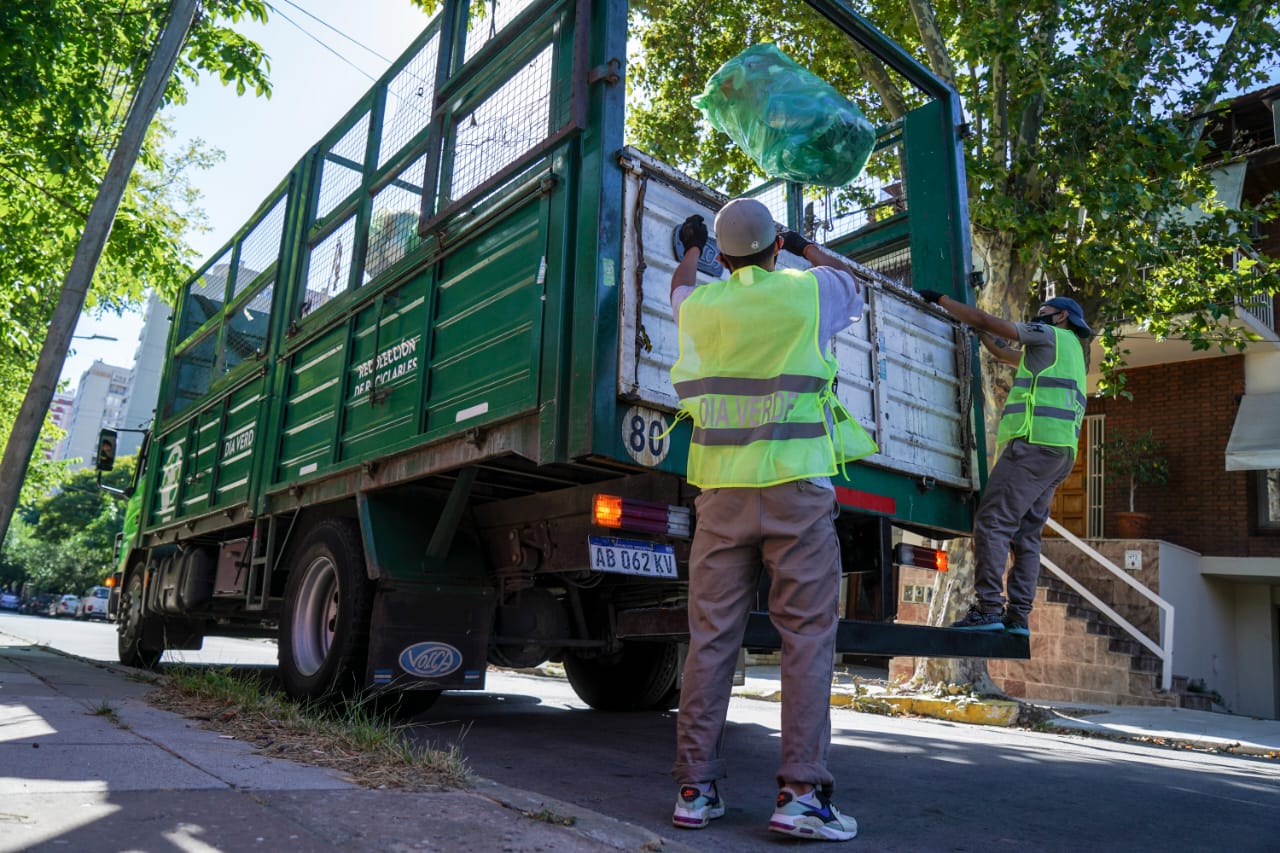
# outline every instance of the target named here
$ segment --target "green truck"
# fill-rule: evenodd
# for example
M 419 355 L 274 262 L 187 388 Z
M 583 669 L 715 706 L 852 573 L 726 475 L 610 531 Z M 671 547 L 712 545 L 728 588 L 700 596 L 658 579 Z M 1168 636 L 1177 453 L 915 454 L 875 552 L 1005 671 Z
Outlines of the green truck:
M 596 709 L 662 708 L 677 692 L 695 489 L 683 480 L 689 424 L 672 425 L 676 403 L 669 377 L 678 339 L 668 300 L 675 227 L 692 212 L 711 218 L 726 197 L 624 142 L 628 6 L 612 0 L 532 0 L 495 4 L 468 27 L 468 3 L 446 0 L 439 15 L 358 104 L 303 157 L 232 240 L 189 281 L 175 307 L 155 424 L 139 458 L 139 524 L 122 545 L 118 609 L 120 661 L 152 666 L 165 649 L 196 649 L 207 635 L 277 637 L 280 679 L 293 696 L 315 698 L 341 691 L 415 691 L 427 699 L 446 689 L 480 689 L 489 664 L 522 668 L 560 659 L 577 695 Z M 840 0 L 812 0 L 836 31 L 876 55 L 919 90 L 918 107 L 879 131 L 869 177 L 849 195 L 866 203 L 839 207 L 831 196 L 779 181 L 756 190 L 780 223 L 820 235 L 869 281 L 867 314 L 837 339 L 839 396 L 881 449 L 836 480 L 845 580 L 839 646 L 843 653 L 1027 657 L 1026 639 L 895 623 L 897 565 L 932 561 L 934 551 L 897 545 L 900 530 L 944 538 L 968 533 L 983 472 L 980 404 L 967 334 L 910 290 L 913 280 L 963 297 L 971 276 L 959 97 Z M 744 644 L 751 649 L 779 647 L 766 614 L 752 613 Z

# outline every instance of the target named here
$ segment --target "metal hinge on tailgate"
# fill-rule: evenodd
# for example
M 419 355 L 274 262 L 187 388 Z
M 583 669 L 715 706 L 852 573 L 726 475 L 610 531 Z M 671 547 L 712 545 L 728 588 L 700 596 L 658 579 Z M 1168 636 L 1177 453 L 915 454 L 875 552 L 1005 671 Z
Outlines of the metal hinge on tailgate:
M 609 85 L 615 85 L 621 81 L 622 62 L 615 57 L 608 60 L 603 64 L 595 67 L 588 72 L 587 82 L 593 84 L 602 81 Z

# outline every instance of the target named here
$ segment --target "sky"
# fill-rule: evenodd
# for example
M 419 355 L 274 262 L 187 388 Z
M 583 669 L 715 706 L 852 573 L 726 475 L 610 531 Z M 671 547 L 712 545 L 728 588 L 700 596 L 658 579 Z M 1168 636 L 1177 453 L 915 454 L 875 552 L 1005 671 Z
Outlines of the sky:
M 167 110 L 176 131 L 175 145 L 196 137 L 225 152 L 227 158 L 213 169 L 192 174 L 191 183 L 202 191 L 201 205 L 207 212 L 212 231 L 187 238 L 199 258 L 204 261 L 231 238 L 309 148 L 332 127 L 421 32 L 430 19 L 407 0 L 273 0 L 267 26 L 236 24 L 235 28 L 260 44 L 271 58 L 272 98 L 238 95 L 214 79 L 205 79 L 192 90 L 187 104 Z M 140 310 L 123 316 L 82 314 L 61 375 L 72 393 L 82 374 L 97 359 L 126 368 L 132 366 L 144 320 Z M 335 29 L 381 55 L 373 55 L 337 33 Z M 115 341 L 90 339 L 95 335 L 114 337 Z

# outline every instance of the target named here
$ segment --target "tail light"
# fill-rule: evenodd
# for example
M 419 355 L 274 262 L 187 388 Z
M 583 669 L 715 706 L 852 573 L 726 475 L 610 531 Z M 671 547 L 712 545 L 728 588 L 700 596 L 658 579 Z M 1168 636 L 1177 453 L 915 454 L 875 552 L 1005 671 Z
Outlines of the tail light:
M 894 547 L 894 560 L 896 564 L 934 570 L 941 572 L 947 572 L 949 567 L 947 551 L 900 543 Z
M 593 501 L 593 520 L 596 525 L 609 528 L 689 538 L 691 534 L 691 511 L 685 507 L 602 494 L 596 494 Z

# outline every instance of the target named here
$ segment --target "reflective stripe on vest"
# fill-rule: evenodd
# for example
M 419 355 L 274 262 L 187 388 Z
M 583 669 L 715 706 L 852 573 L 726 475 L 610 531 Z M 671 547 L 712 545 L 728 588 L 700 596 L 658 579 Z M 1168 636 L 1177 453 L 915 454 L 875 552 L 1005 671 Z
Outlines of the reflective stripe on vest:
M 1029 443 L 1070 448 L 1073 456 L 1076 452 L 1087 400 L 1084 393 L 1085 375 L 1082 344 L 1074 333 L 1052 326 L 1055 336 L 1054 362 L 1035 375 L 1026 368 L 1025 354 L 1019 363 L 1013 384 L 998 426 L 998 444 L 1003 445 L 1013 438 L 1023 438 Z
M 769 273 L 758 267 L 746 267 L 728 279 L 699 286 L 682 303 L 679 320 L 680 355 L 672 370 L 672 380 L 683 411 L 694 423 L 686 477 L 698 487 L 761 487 L 803 478 L 835 475 L 838 463 L 874 453 L 876 445 L 830 393 L 837 362 L 823 353 L 818 340 L 819 306 L 817 279 L 810 273 L 787 269 Z M 838 424 L 835 444 L 828 428 L 828 407 L 834 412 Z

